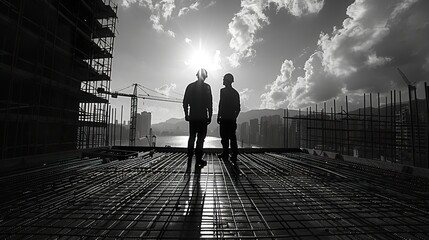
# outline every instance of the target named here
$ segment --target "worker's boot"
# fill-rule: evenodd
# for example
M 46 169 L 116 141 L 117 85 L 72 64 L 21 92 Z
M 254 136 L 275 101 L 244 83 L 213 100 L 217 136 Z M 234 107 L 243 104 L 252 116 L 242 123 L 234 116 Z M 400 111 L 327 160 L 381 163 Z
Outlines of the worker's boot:
M 195 167 L 203 168 L 203 167 L 207 165 L 207 162 L 203 160 L 202 161 L 202 156 L 198 155 L 197 157 L 196 155 L 196 160 Z
M 218 158 L 219 158 L 224 161 L 227 161 L 229 158 L 229 154 L 224 152 L 222 154 L 218 154 Z
M 237 160 L 237 156 L 238 155 L 234 154 L 231 156 L 231 161 L 233 165 L 236 165 Z

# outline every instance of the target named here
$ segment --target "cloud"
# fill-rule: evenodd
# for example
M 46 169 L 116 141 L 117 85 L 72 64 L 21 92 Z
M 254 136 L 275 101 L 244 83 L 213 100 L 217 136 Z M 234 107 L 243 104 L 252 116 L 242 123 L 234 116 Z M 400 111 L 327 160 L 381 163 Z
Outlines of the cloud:
M 165 97 L 170 97 L 171 93 L 176 89 L 177 85 L 173 83 L 169 84 L 167 84 L 155 89 L 157 92 L 161 94 L 167 96 Z
M 151 12 L 149 19 L 152 23 L 153 29 L 160 33 L 164 33 L 169 36 L 173 38 L 175 37 L 175 33 L 171 30 L 165 30 L 164 23 L 170 20 L 172 16 L 173 11 L 176 7 L 174 0 L 159 0 L 155 1 L 151 0 L 122 0 L 121 6 L 125 8 L 129 8 L 133 4 L 137 4 L 140 6 L 148 8 Z
M 187 38 L 185 38 L 185 42 L 188 44 L 189 44 L 193 41 L 191 39 Z
M 323 53 L 323 64 L 325 71 L 337 77 L 343 78 L 347 91 L 384 91 L 389 88 L 402 87 L 402 83 L 398 81 L 399 77 L 394 67 L 399 66 L 417 80 L 421 80 L 428 73 L 425 69 L 425 60 L 429 54 L 429 45 L 427 40 L 429 36 L 429 16 L 426 11 L 429 7 L 428 1 L 406 0 L 380 0 L 376 1 L 366 0 L 357 0 L 347 8 L 348 18 L 343 21 L 342 28 L 336 29 L 330 34 L 322 33 L 318 42 L 319 47 Z
M 262 105 L 261 103 L 261 108 L 300 108 L 307 105 L 328 100 L 333 96 L 337 96 L 342 90 L 342 85 L 338 78 L 334 78 L 331 74 L 325 72 L 322 62 L 322 52 L 319 51 L 312 54 L 306 62 L 304 66 L 304 75 L 302 76 L 294 77 L 293 73 L 296 68 L 291 60 L 285 60 L 282 65 L 280 73 L 274 82 L 266 86 L 266 92 L 261 95 Z
M 197 11 L 200 4 L 198 1 L 194 3 L 187 7 L 184 7 L 180 9 L 178 15 L 179 17 L 185 15 L 190 11 L 192 10 Z
M 211 69 L 215 71 L 215 70 L 219 70 L 222 69 L 221 62 L 221 54 L 220 50 L 216 50 L 213 59 L 214 57 L 213 62 L 213 67 Z
M 333 98 L 341 99 L 346 93 L 349 97 L 351 104 L 357 104 L 359 95 L 365 92 L 387 92 L 392 89 L 406 87 L 395 69 L 398 65 L 412 81 L 420 81 L 426 78 L 429 71 L 429 17 L 426 11 L 429 7 L 429 1 L 405 0 L 357 0 L 347 8 L 347 17 L 340 28 L 335 27 L 331 33 L 321 33 L 318 42 L 319 49 L 314 52 L 305 63 L 303 76 L 296 76 L 294 63 L 288 59 L 283 62 L 280 73 L 272 83 L 266 86 L 266 90 L 261 96 L 262 103 L 261 107 L 275 108 L 282 107 L 299 108 L 329 100 Z
M 249 109 L 248 104 L 249 98 L 250 100 L 250 95 L 253 94 L 254 91 L 250 89 L 246 88 L 240 91 L 239 92 L 240 99 L 241 111 L 248 111 Z
M 228 31 L 231 36 L 231 39 L 229 45 L 233 52 L 229 58 L 231 66 L 235 67 L 239 66 L 241 60 L 254 56 L 255 52 L 253 45 L 257 42 L 262 40 L 256 40 L 256 32 L 269 24 L 269 19 L 264 13 L 270 6 L 272 4 L 277 7 L 277 11 L 284 8 L 291 14 L 295 16 L 301 16 L 314 13 L 318 13 L 322 8 L 325 0 L 246 0 L 242 0 L 240 12 L 236 13 L 232 20 L 228 26 Z
M 281 67 L 280 74 L 272 84 L 266 85 L 265 90 L 266 88 L 267 92 L 261 95 L 262 103 L 261 108 L 276 108 L 288 105 L 287 100 L 288 102 L 288 96 L 291 92 L 291 89 L 294 83 L 292 79 L 292 74 L 295 69 L 294 65 L 292 61 L 286 59 L 283 63 Z

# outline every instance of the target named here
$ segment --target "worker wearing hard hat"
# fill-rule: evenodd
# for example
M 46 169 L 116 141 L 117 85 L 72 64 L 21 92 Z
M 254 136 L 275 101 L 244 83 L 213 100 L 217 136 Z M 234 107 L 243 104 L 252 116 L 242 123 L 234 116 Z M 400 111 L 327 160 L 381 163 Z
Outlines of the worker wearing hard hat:
M 220 133 L 223 150 L 222 155 L 218 155 L 224 160 L 228 160 L 229 156 L 229 144 L 231 147 L 231 161 L 235 164 L 237 159 L 238 151 L 237 141 L 236 137 L 236 133 L 237 125 L 236 120 L 240 112 L 240 99 L 239 94 L 232 86 L 233 81 L 234 83 L 234 78 L 232 74 L 228 73 L 223 76 L 223 84 L 225 87 L 220 90 L 220 95 L 219 108 L 218 112 L 217 121 L 220 125 Z
M 190 169 L 194 152 L 194 147 L 195 139 L 197 138 L 195 150 L 196 163 L 195 164 L 196 168 L 203 167 L 208 163 L 202 159 L 203 155 L 203 147 L 205 138 L 207 134 L 207 125 L 210 124 L 213 112 L 212 107 L 212 94 L 210 85 L 204 82 L 208 75 L 205 69 L 201 68 L 196 74 L 197 80 L 187 86 L 183 101 L 183 105 L 185 116 L 185 120 L 189 122 L 189 134 L 190 132 L 188 143 L 188 160 L 187 171 Z

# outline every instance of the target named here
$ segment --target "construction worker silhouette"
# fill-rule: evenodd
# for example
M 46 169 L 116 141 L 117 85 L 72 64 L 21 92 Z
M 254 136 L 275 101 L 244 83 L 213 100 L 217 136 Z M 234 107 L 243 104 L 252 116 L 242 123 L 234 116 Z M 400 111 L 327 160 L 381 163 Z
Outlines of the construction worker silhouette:
M 195 151 L 196 162 L 195 167 L 203 167 L 208 163 L 202 159 L 203 155 L 203 146 L 205 138 L 207 134 L 207 125 L 210 124 L 212 116 L 212 94 L 210 85 L 204 82 L 208 75 L 205 69 L 201 68 L 196 74 L 197 80 L 187 86 L 183 101 L 183 107 L 185 115 L 185 120 L 189 122 L 189 127 L 188 154 L 188 161 L 187 170 L 190 169 L 194 152 L 194 143 L 197 136 Z
M 234 83 L 234 78 L 232 74 L 228 73 L 224 75 L 223 81 L 223 85 L 226 86 L 220 90 L 220 97 L 218 114 L 217 119 L 218 124 L 220 124 L 220 133 L 223 150 L 222 155 L 218 155 L 224 160 L 228 160 L 229 156 L 229 143 L 232 151 L 231 160 L 234 164 L 237 160 L 238 150 L 237 141 L 236 137 L 236 133 L 237 125 L 236 120 L 240 112 L 240 99 L 239 94 L 232 86 L 233 81 Z

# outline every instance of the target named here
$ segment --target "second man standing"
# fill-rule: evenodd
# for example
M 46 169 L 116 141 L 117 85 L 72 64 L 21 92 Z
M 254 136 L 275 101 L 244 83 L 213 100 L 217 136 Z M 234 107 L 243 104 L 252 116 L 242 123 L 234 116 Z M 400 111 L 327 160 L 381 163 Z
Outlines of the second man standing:
M 220 125 L 220 133 L 223 150 L 222 154 L 219 156 L 224 160 L 228 160 L 229 156 L 229 145 L 230 143 L 232 152 L 231 157 L 232 162 L 235 163 L 237 159 L 238 151 L 237 141 L 236 136 L 237 123 L 236 122 L 238 116 L 240 112 L 240 99 L 239 94 L 232 86 L 233 81 L 234 83 L 234 78 L 232 74 L 228 73 L 224 75 L 223 84 L 225 87 L 221 89 L 220 94 L 219 109 L 218 114 L 217 121 Z

